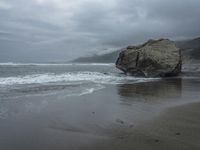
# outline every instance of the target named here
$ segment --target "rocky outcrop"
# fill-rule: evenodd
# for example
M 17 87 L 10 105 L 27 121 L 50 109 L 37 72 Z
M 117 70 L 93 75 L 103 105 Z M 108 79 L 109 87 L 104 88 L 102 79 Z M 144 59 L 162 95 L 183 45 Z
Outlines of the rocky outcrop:
M 181 71 L 182 62 L 181 57 L 181 52 L 179 48 L 177 48 L 174 42 L 167 39 L 161 39 L 157 40 L 150 40 L 147 42 L 141 45 L 137 46 L 128 46 L 125 50 L 120 53 L 118 58 L 116 62 L 116 67 L 126 73 L 128 73 L 134 76 L 153 77 L 163 77 L 174 76 L 178 75 Z

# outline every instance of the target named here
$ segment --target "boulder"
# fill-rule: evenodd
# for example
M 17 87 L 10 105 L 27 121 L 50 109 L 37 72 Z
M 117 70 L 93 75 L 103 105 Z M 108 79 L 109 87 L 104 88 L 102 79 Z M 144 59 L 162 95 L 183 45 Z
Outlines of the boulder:
M 174 42 L 167 39 L 160 39 L 158 40 L 150 40 L 147 42 L 141 45 L 137 46 L 129 46 L 119 54 L 119 56 L 116 62 L 116 67 L 126 73 L 130 74 L 134 76 L 151 77 L 162 77 L 177 76 L 181 71 L 182 62 L 181 53 L 181 49 L 177 48 Z

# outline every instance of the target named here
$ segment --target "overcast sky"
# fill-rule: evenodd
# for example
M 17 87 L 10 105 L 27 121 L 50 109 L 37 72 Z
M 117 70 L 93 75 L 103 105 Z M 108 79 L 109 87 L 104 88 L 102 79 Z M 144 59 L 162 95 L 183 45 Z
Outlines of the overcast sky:
M 0 0 L 0 62 L 34 62 L 57 61 L 66 61 L 73 58 L 86 55 L 107 49 L 115 49 L 129 45 L 143 42 L 151 38 L 159 38 L 161 37 L 170 38 L 174 40 L 192 38 L 200 36 L 200 0 Z

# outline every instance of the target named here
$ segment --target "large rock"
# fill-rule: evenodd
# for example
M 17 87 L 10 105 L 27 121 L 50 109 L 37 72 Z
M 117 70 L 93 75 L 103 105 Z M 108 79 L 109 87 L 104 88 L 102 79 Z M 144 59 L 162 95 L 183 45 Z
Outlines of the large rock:
M 135 76 L 154 77 L 163 77 L 174 76 L 178 75 L 181 71 L 182 62 L 181 57 L 181 53 L 180 49 L 176 47 L 174 42 L 167 39 L 162 39 L 158 40 L 150 40 L 147 42 L 141 45 L 137 46 L 128 46 L 125 50 L 120 53 L 119 57 L 116 62 L 116 67 L 126 73 L 128 73 Z

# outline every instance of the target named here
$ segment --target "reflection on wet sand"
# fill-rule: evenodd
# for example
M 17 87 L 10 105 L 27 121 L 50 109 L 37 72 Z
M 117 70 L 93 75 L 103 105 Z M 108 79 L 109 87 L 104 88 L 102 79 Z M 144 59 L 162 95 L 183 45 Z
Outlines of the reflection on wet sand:
M 122 97 L 122 101 L 124 97 L 125 99 L 124 100 L 131 100 L 135 101 L 142 100 L 152 100 L 161 99 L 180 98 L 182 94 L 182 79 L 180 78 L 170 78 L 168 79 L 162 79 L 157 81 L 140 83 L 134 84 L 126 84 L 118 85 L 118 94 Z

